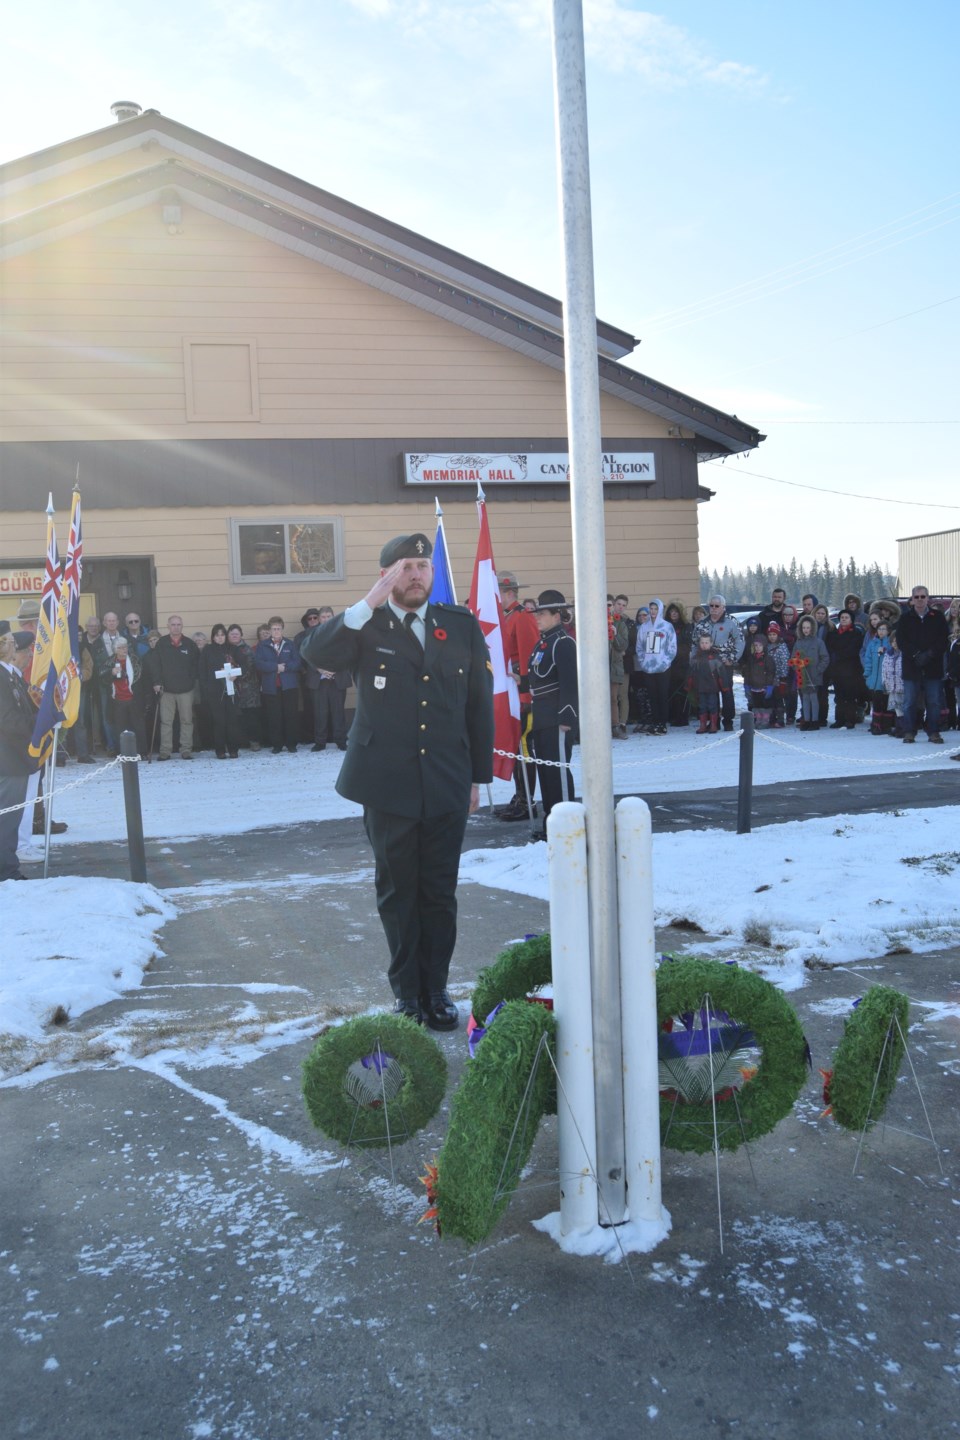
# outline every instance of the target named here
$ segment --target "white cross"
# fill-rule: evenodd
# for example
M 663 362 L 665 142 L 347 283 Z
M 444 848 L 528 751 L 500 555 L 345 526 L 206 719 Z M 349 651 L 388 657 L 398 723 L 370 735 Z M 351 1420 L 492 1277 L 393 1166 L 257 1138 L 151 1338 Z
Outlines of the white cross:
M 226 692 L 228 696 L 233 696 L 235 692 L 234 679 L 242 675 L 242 669 L 238 667 L 234 667 L 228 660 L 222 668 L 214 672 L 215 678 L 219 678 L 225 680 L 226 684 Z

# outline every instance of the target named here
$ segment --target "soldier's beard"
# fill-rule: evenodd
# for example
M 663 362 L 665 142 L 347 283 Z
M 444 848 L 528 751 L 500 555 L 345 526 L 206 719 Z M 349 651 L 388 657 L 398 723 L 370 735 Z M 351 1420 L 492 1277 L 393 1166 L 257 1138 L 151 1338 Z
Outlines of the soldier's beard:
M 409 580 L 400 585 L 395 586 L 392 592 L 392 599 L 400 608 L 409 609 L 418 609 L 428 597 L 430 591 L 425 584 L 419 580 Z

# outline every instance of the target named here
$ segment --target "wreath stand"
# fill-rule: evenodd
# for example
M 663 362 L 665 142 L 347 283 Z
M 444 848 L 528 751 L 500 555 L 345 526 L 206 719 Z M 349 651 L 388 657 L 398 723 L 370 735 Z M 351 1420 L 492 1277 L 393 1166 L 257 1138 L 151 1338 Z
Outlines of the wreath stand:
M 717 1093 L 716 1078 L 717 1072 L 714 1068 L 711 1020 L 726 1012 L 715 1010 L 709 991 L 701 997 L 699 1008 L 706 1016 L 705 1032 L 707 1036 L 710 1089 L 712 1148 L 714 1163 L 719 1245 L 721 1256 L 724 1252 L 724 1240 L 720 1174 L 720 1128 L 718 1120 L 716 1099 Z M 758 1185 L 751 1152 L 737 1095 L 737 1089 L 733 1088 L 731 1097 L 736 1113 L 736 1122 L 728 1121 L 723 1129 L 730 1129 L 735 1122 L 740 1132 L 740 1144 L 744 1146 L 754 1186 Z M 678 1091 L 674 1097 L 668 1121 L 661 1142 L 666 1148 L 680 1097 Z
M 886 1055 L 895 1031 L 902 1046 L 919 1099 L 927 1129 L 927 1134 L 887 1124 L 884 1109 L 878 1117 L 884 1135 L 887 1129 L 933 1145 L 939 1171 L 941 1178 L 945 1178 L 939 1145 L 935 1137 L 919 1080 L 915 1069 L 907 1040 L 898 1015 L 894 1013 L 888 1026 L 878 1063 L 865 1122 L 859 1134 L 852 1174 L 856 1177 L 868 1130 L 871 1126 L 871 1116 Z
M 337 1189 L 339 1189 L 350 1148 L 386 1148 L 388 1153 L 391 1186 L 397 1184 L 393 1150 L 394 1142 L 401 1144 L 410 1139 L 413 1133 L 409 1128 L 402 1106 L 398 1103 L 395 1108 L 401 1123 L 399 1128 L 391 1128 L 390 1115 L 390 1102 L 396 1100 L 403 1086 L 404 1080 L 402 1068 L 397 1060 L 382 1048 L 381 1038 L 378 1034 L 371 1054 L 363 1058 L 372 1062 L 372 1069 L 365 1068 L 363 1059 L 352 1062 L 344 1077 L 343 1088 L 355 1105 L 351 1126 L 344 1144 L 344 1154 L 338 1169 Z M 384 1123 L 384 1135 L 354 1139 L 356 1128 L 364 1113 L 372 1108 L 382 1108 Z

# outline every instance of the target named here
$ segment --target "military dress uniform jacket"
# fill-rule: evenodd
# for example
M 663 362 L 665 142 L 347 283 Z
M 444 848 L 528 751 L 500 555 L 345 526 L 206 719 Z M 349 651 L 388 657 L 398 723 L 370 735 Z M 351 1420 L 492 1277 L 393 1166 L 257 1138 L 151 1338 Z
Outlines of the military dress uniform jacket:
M 0 776 L 28 776 L 37 769 L 37 762 L 27 753 L 32 736 L 36 714 L 24 682 L 0 665 Z
M 538 644 L 531 654 L 528 672 L 533 710 L 533 730 L 544 729 L 561 725 L 569 726 L 575 736 L 578 729 L 578 690 L 576 642 L 560 624 L 542 634 Z
M 303 657 L 319 669 L 352 672 L 356 686 L 357 707 L 336 789 L 341 795 L 363 805 L 409 818 L 425 818 L 468 809 L 471 785 L 491 782 L 493 741 L 492 671 L 483 634 L 475 617 L 465 607 L 429 604 L 425 616 L 426 643 L 424 649 L 387 605 L 378 608 L 360 631 L 347 627 L 342 615 L 312 630 L 302 646 Z

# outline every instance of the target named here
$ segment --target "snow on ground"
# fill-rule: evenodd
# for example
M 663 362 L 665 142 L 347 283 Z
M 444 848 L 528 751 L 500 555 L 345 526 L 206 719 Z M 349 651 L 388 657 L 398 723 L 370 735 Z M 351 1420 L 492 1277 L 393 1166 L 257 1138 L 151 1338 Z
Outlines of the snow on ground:
M 3 936 L 3 959 L 0 968 L 0 1032 L 37 1040 L 58 1011 L 59 1020 L 67 1020 L 140 986 L 144 969 L 160 952 L 155 935 L 163 923 L 177 914 L 175 910 L 154 887 L 112 879 L 66 877 L 23 885 L 10 882 L 0 886 L 0 932 Z
M 954 943 L 960 930 L 960 828 L 954 807 L 877 814 L 844 815 L 769 826 L 740 837 L 709 830 L 654 835 L 654 919 L 661 928 L 680 922 L 729 939 L 695 946 L 702 953 L 716 953 L 743 944 L 769 948 L 770 964 L 753 965 L 785 989 L 796 989 L 806 981 L 805 962 L 843 964 L 902 951 L 919 952 Z M 548 899 L 547 844 L 467 852 L 461 860 L 460 880 Z
M 150 839 L 168 839 L 240 833 L 257 828 L 359 815 L 360 807 L 339 797 L 334 788 L 342 755 L 334 749 L 315 754 L 303 746 L 296 755 L 242 752 L 240 760 L 221 762 L 204 753 L 187 763 L 176 757 L 165 763 L 141 764 L 139 768 L 145 834 Z M 919 768 L 954 770 L 948 759 L 955 745 L 928 746 L 921 740 L 911 748 L 869 734 L 864 726 L 855 731 L 757 733 L 754 784 L 892 773 Z M 613 746 L 615 793 L 699 791 L 738 784 L 739 731 L 716 737 L 698 737 L 692 726 L 657 738 L 631 736 Z M 120 765 L 82 771 L 72 766 L 58 772 L 55 817 L 68 822 L 70 842 L 122 840 L 126 836 Z M 509 799 L 513 785 L 498 781 L 492 787 L 494 803 Z M 574 753 L 573 770 L 579 794 L 579 746 Z

